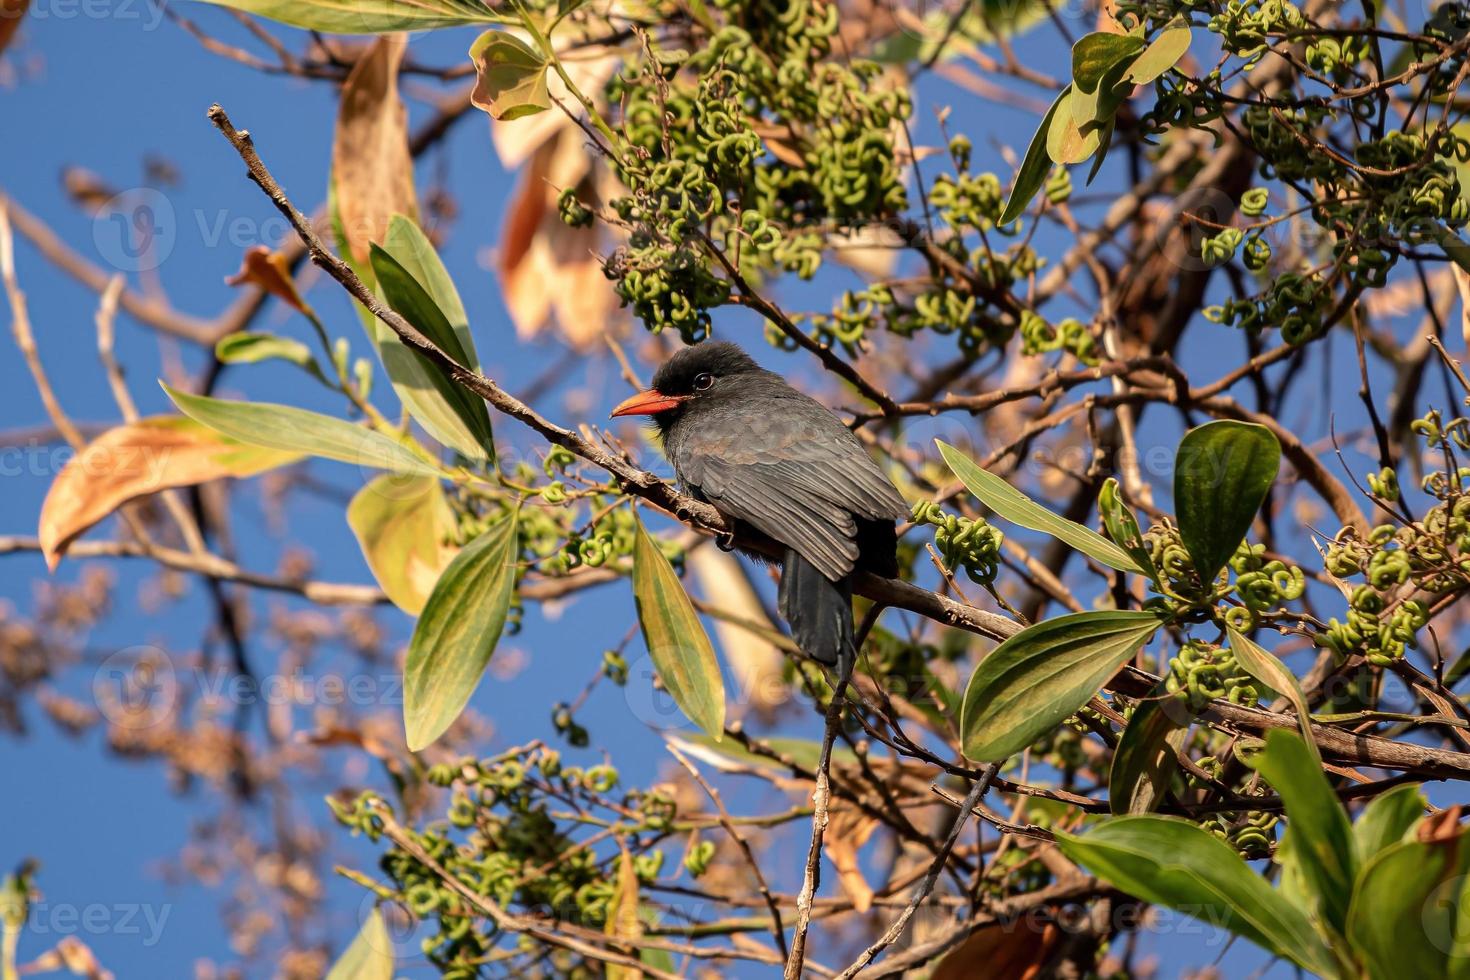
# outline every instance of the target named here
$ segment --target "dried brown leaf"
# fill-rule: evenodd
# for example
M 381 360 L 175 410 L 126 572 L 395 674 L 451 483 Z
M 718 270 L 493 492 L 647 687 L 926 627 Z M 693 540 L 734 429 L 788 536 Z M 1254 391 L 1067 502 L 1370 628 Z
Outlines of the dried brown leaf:
M 173 415 L 147 418 L 109 430 L 87 446 L 61 470 L 42 504 L 38 535 L 48 567 L 55 568 L 70 541 L 129 500 L 168 488 L 192 485 L 230 476 L 245 477 L 290 462 L 300 455 L 241 444 L 189 419 Z
M 0 52 L 3 52 L 17 31 L 29 5 L 29 0 L 0 0 Z
M 297 290 L 287 261 L 281 253 L 272 251 L 265 245 L 255 245 L 244 254 L 240 270 L 235 274 L 226 278 L 226 284 L 232 286 L 253 285 L 282 300 L 300 312 L 307 313 L 307 306 Z
M 596 203 L 596 185 L 579 130 L 566 130 L 535 151 L 520 179 L 505 219 L 496 263 L 504 298 L 519 337 L 525 339 L 539 334 L 554 318 L 567 342 L 584 349 L 599 341 L 617 300 L 596 255 L 600 235 L 596 228 L 571 228 L 559 219 L 556 200 L 561 188 L 574 186 L 582 199 Z
M 333 176 L 338 214 L 352 257 L 359 265 L 368 263 L 371 243 L 383 241 L 393 214 L 417 215 L 412 158 L 409 150 L 406 111 L 398 92 L 397 76 L 407 43 L 403 33 L 381 36 L 354 67 L 343 86 L 333 147 Z
M 855 808 L 844 808 L 833 813 L 827 833 L 825 846 L 828 856 L 838 871 L 841 885 L 857 912 L 865 914 L 871 907 L 874 891 L 862 874 L 858 854 L 878 825 L 877 819 Z

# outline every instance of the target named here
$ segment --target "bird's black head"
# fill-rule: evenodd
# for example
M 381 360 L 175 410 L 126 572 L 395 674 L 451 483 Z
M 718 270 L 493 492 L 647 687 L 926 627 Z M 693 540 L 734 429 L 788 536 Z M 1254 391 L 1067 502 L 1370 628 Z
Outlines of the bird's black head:
M 760 373 L 762 369 L 743 350 L 733 343 L 708 341 L 677 352 L 656 371 L 650 388 L 631 397 L 620 404 L 611 413 L 613 417 L 632 415 L 648 415 L 664 429 L 690 405 L 718 398 L 731 381 L 741 375 Z

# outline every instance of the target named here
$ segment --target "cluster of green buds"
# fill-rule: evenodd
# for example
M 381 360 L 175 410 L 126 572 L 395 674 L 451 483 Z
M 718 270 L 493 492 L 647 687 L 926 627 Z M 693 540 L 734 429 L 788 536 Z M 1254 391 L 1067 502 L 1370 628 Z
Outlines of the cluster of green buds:
M 985 585 L 993 584 L 998 568 L 1001 548 L 1004 538 L 1003 532 L 987 523 L 984 519 L 972 519 L 945 512 L 939 504 L 931 501 L 922 501 L 914 505 L 910 518 L 913 523 L 933 526 L 935 545 L 947 569 L 955 570 L 962 569 L 971 581 Z
M 379 863 L 390 884 L 384 886 L 364 878 L 363 883 L 381 897 L 399 901 L 419 919 L 436 923 L 438 929 L 423 937 L 422 952 L 447 975 L 472 977 L 499 940 L 493 929 L 437 869 L 441 869 L 463 887 L 502 905 L 515 904 L 593 929 L 604 924 L 617 886 L 619 849 L 602 851 L 579 844 L 572 833 L 579 821 L 596 831 L 615 824 L 624 844 L 634 852 L 633 866 L 641 882 L 656 879 L 664 861 L 663 852 L 641 842 L 640 834 L 655 839 L 672 828 L 675 804 L 662 792 L 631 792 L 618 799 L 609 798 L 620 782 L 617 770 L 608 765 L 568 766 L 557 751 L 538 745 L 486 759 L 465 758 L 432 766 L 425 774 L 427 784 L 450 790 L 446 826 L 433 824 L 422 830 L 404 828 L 414 846 L 392 846 Z M 366 792 L 352 801 L 328 800 L 337 821 L 377 842 L 392 811 L 381 797 Z M 567 800 L 575 800 L 576 816 L 562 812 Z
M 1169 662 L 1165 683 L 1167 690 L 1193 711 L 1200 711 L 1210 701 L 1219 698 L 1238 704 L 1250 706 L 1256 703 L 1261 695 L 1253 679 L 1237 662 L 1229 648 L 1191 638 Z
M 1301 598 L 1306 590 L 1306 577 L 1302 568 L 1265 556 L 1265 545 L 1242 542 L 1229 564 L 1236 574 L 1235 593 L 1242 605 L 1229 607 L 1224 614 L 1227 624 L 1241 632 L 1248 632 L 1256 627 L 1263 616 Z
M 1241 813 L 1220 813 L 1207 816 L 1199 826 L 1235 849 L 1244 859 L 1257 859 L 1269 856 L 1275 841 L 1275 830 L 1280 818 L 1277 814 L 1264 811 L 1249 811 Z
M 1070 353 L 1084 364 L 1094 365 L 1100 362 L 1100 351 L 1092 332 L 1081 321 L 1074 318 L 1067 318 L 1054 325 L 1028 309 L 1021 313 L 1019 331 L 1022 338 L 1022 354 L 1033 355 L 1063 350 Z
M 1324 560 L 1325 571 L 1342 580 L 1363 579 L 1350 592 L 1345 622 L 1332 618 L 1320 640 L 1341 656 L 1360 654 L 1373 664 L 1386 667 L 1417 645 L 1417 634 L 1428 623 L 1430 598 L 1458 594 L 1470 589 L 1470 493 L 1470 469 L 1458 465 L 1455 449 L 1470 449 L 1470 420 L 1458 418 L 1446 424 L 1437 410 L 1413 422 L 1411 429 L 1423 443 L 1427 453 L 1443 453 L 1444 467 L 1425 476 L 1422 488 L 1438 501 L 1418 520 L 1378 525 L 1364 538 L 1351 528 L 1343 529 L 1327 548 Z M 1400 501 L 1400 488 L 1396 471 L 1386 468 L 1368 479 L 1373 493 L 1386 508 Z
M 1325 334 L 1328 315 L 1335 302 L 1329 282 L 1317 274 L 1286 273 L 1274 279 L 1263 292 L 1253 297 L 1228 299 L 1223 304 L 1206 308 L 1203 312 L 1206 319 L 1228 326 L 1234 326 L 1255 334 L 1272 327 L 1278 328 L 1283 342 L 1294 345 L 1303 345 Z

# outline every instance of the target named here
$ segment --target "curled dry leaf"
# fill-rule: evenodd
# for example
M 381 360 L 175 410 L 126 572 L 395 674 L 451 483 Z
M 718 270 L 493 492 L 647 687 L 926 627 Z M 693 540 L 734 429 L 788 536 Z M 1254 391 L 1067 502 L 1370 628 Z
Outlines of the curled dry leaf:
M 1033 928 L 1017 928 L 1011 924 L 994 924 L 977 931 L 945 957 L 931 975 L 931 980 L 966 980 L 979 976 L 1009 977 L 1018 980 L 1029 980 L 1037 976 L 1059 946 L 1062 934 L 1054 923 L 1046 923 L 1039 936 Z
M 601 267 L 597 252 L 601 240 L 598 228 L 570 228 L 558 217 L 557 198 L 562 188 L 573 187 L 584 204 L 596 207 L 604 199 L 579 129 L 564 129 L 534 152 L 520 178 L 502 230 L 496 264 L 505 300 L 519 337 L 530 338 L 541 332 L 554 318 L 568 344 L 584 349 L 599 341 L 616 304 L 616 296 Z
M 393 214 L 417 215 L 405 108 L 398 94 L 397 76 L 406 46 L 406 37 L 400 33 L 378 38 L 349 74 L 342 90 L 333 148 L 332 170 L 337 211 L 352 258 L 361 266 L 369 262 L 371 242 L 382 242 Z
M 263 245 L 255 245 L 244 254 L 240 270 L 225 280 L 227 285 L 236 286 L 253 285 L 282 300 L 300 312 L 306 313 L 308 308 L 297 290 L 287 261 L 283 255 Z
M 176 416 L 150 417 L 109 430 L 69 461 L 54 481 L 42 505 L 38 535 L 49 568 L 54 570 L 69 542 L 129 500 L 168 488 L 192 485 L 224 477 L 245 477 L 291 462 L 298 454 L 246 445 L 218 433 L 190 419 Z
M 65 970 L 74 976 L 84 977 L 88 980 L 113 980 L 114 974 L 101 966 L 91 948 L 74 936 L 66 936 L 54 947 L 30 962 L 19 967 L 18 972 L 22 974 L 43 973 Z

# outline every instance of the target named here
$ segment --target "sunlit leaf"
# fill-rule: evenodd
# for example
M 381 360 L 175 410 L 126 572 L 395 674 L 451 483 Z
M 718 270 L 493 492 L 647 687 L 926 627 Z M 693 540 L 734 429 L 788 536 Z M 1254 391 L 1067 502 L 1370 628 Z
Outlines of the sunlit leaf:
M 401 387 L 406 407 L 434 438 L 474 461 L 493 460 L 494 444 L 486 402 L 459 384 L 421 354 L 406 345 L 395 334 L 380 340 L 380 355 L 396 387 Z M 423 285 L 389 253 L 375 243 L 371 247 L 371 264 L 381 293 L 388 305 L 461 365 L 469 358 L 452 324 Z
M 1178 768 L 1177 752 L 1183 746 L 1192 718 L 1186 706 L 1169 692 L 1162 682 L 1148 696 L 1137 703 L 1115 749 L 1108 786 L 1110 811 L 1116 815 L 1148 813 L 1155 809 L 1162 803 L 1170 782 Z
M 960 720 L 963 753 L 972 760 L 996 763 L 1021 750 L 1085 705 L 1110 677 L 1162 626 L 1162 620 L 1151 612 L 1116 610 L 1070 614 L 1036 624 L 1007 639 L 984 657 L 972 675 L 965 691 Z
M 518 514 L 514 512 L 466 545 L 447 566 L 427 601 L 412 636 L 404 668 L 404 716 L 409 750 L 418 752 L 433 743 L 460 716 L 478 684 L 501 636 L 515 588 L 519 551 Z
M 233 401 L 183 393 L 162 384 L 163 389 L 184 414 L 224 435 L 252 445 L 335 460 L 359 466 L 398 472 L 438 475 L 439 471 L 430 461 L 404 443 L 363 426 L 295 407 L 268 403 Z
M 459 293 L 435 247 L 413 218 L 396 213 L 390 220 L 387 235 L 381 246 L 427 293 L 451 326 L 458 345 L 440 344 L 445 350 L 451 352 L 460 363 L 473 370 L 479 370 L 480 364 L 468 317 Z
M 1087 35 L 1077 41 L 1072 47 L 1072 75 L 1075 88 L 1083 92 L 1095 92 L 1102 77 L 1120 63 L 1126 61 L 1145 48 L 1145 41 L 1136 35 L 1096 32 Z
M 106 431 L 67 462 L 49 489 L 41 509 L 38 536 L 48 566 L 54 569 L 70 541 L 132 499 L 169 488 L 193 485 L 225 477 L 246 477 L 299 459 L 299 454 L 245 445 L 188 418 L 176 416 L 147 417 Z
M 1331 973 L 1333 959 L 1302 912 L 1283 898 L 1226 843 L 1191 822 L 1173 817 L 1145 815 L 1120 817 L 1104 822 L 1082 836 L 1057 832 L 1058 844 L 1065 854 L 1097 876 L 1136 897 L 1221 926 L 1313 973 Z
M 310 349 L 300 341 L 271 334 L 248 332 L 236 332 L 223 337 L 216 343 L 215 355 L 223 363 L 256 363 L 268 360 L 284 360 L 301 368 L 323 383 L 328 383 Z
M 723 737 L 725 702 L 723 679 L 712 646 L 691 602 L 669 561 L 639 521 L 635 538 L 632 580 L 639 621 L 648 652 L 660 680 L 684 714 L 715 739 Z
M 1320 760 L 1320 754 L 1311 733 L 1309 707 L 1305 694 L 1294 674 L 1279 659 L 1252 640 L 1232 628 L 1226 627 L 1233 655 L 1237 662 L 1248 674 L 1271 690 L 1288 697 L 1297 713 L 1303 737 L 1312 755 Z
M 379 909 L 375 907 L 363 924 L 353 941 L 334 964 L 326 976 L 326 980 L 393 980 L 395 965 L 393 944 Z
M 999 223 L 1003 226 L 1012 223 L 1021 215 L 1031 200 L 1044 184 L 1052 163 L 1047 150 L 1050 131 L 1058 115 L 1059 109 L 1066 105 L 1071 88 L 1070 84 L 1058 96 L 1044 117 L 1030 144 L 1020 167 Z
M 1284 801 L 1291 840 L 1290 857 L 1295 862 L 1320 917 L 1340 935 L 1345 925 L 1358 861 L 1348 815 L 1322 771 L 1320 760 L 1299 735 L 1282 728 L 1267 732 L 1265 749 L 1250 755 L 1245 761 L 1263 775 Z
M 1064 94 L 1063 99 L 1049 128 L 1047 139 L 1047 154 L 1053 162 L 1063 165 L 1079 163 L 1093 155 L 1100 148 L 1102 131 L 1100 126 L 1090 125 L 1084 132 L 1074 115 L 1073 104 L 1079 93 L 1069 88 Z
M 507 121 L 544 111 L 550 107 L 546 76 L 548 65 L 546 58 L 513 35 L 503 31 L 491 30 L 482 34 L 469 49 L 469 56 L 477 71 L 477 82 L 471 96 L 472 103 L 498 120 Z
M 1416 784 L 1405 784 L 1370 800 L 1353 824 L 1353 835 L 1360 863 L 1365 864 L 1384 849 L 1403 840 L 1424 815 L 1427 803 L 1421 788 Z
M 1023 527 L 1047 533 L 1101 563 L 1122 571 L 1139 572 L 1143 571 L 1124 549 L 1091 529 L 1062 517 L 1039 505 L 1001 478 L 989 473 L 960 451 L 944 442 L 936 440 L 944 461 L 971 493 L 999 516 Z
M 408 3 L 397 0 L 203 0 L 207 2 L 240 10 L 296 27 L 340 34 L 377 34 L 394 31 L 422 30 L 466 24 L 498 22 L 502 19 L 490 7 L 478 0 L 418 0 Z
M 1412 839 L 1388 846 L 1366 862 L 1358 874 L 1347 918 L 1346 937 L 1374 980 L 1395 980 L 1413 977 L 1464 977 L 1470 970 L 1464 952 L 1465 875 L 1470 869 L 1470 841 L 1463 830 L 1453 826 L 1448 834 L 1430 834 L 1428 840 Z
M 1180 16 L 1173 19 L 1146 49 L 1131 64 L 1126 75 L 1128 80 L 1136 84 L 1149 84 L 1175 65 L 1186 53 L 1193 38 L 1187 18 Z
M 1174 484 L 1174 498 L 1181 537 L 1203 582 L 1209 583 L 1231 557 L 1245 536 L 1277 475 L 1282 450 L 1275 436 L 1262 425 L 1220 419 L 1194 428 L 1184 435 L 1177 450 Z
M 410 615 L 419 615 L 439 578 L 456 551 L 449 537 L 456 527 L 439 479 L 382 475 L 364 485 L 349 504 L 346 515 L 375 579 L 391 601 Z

